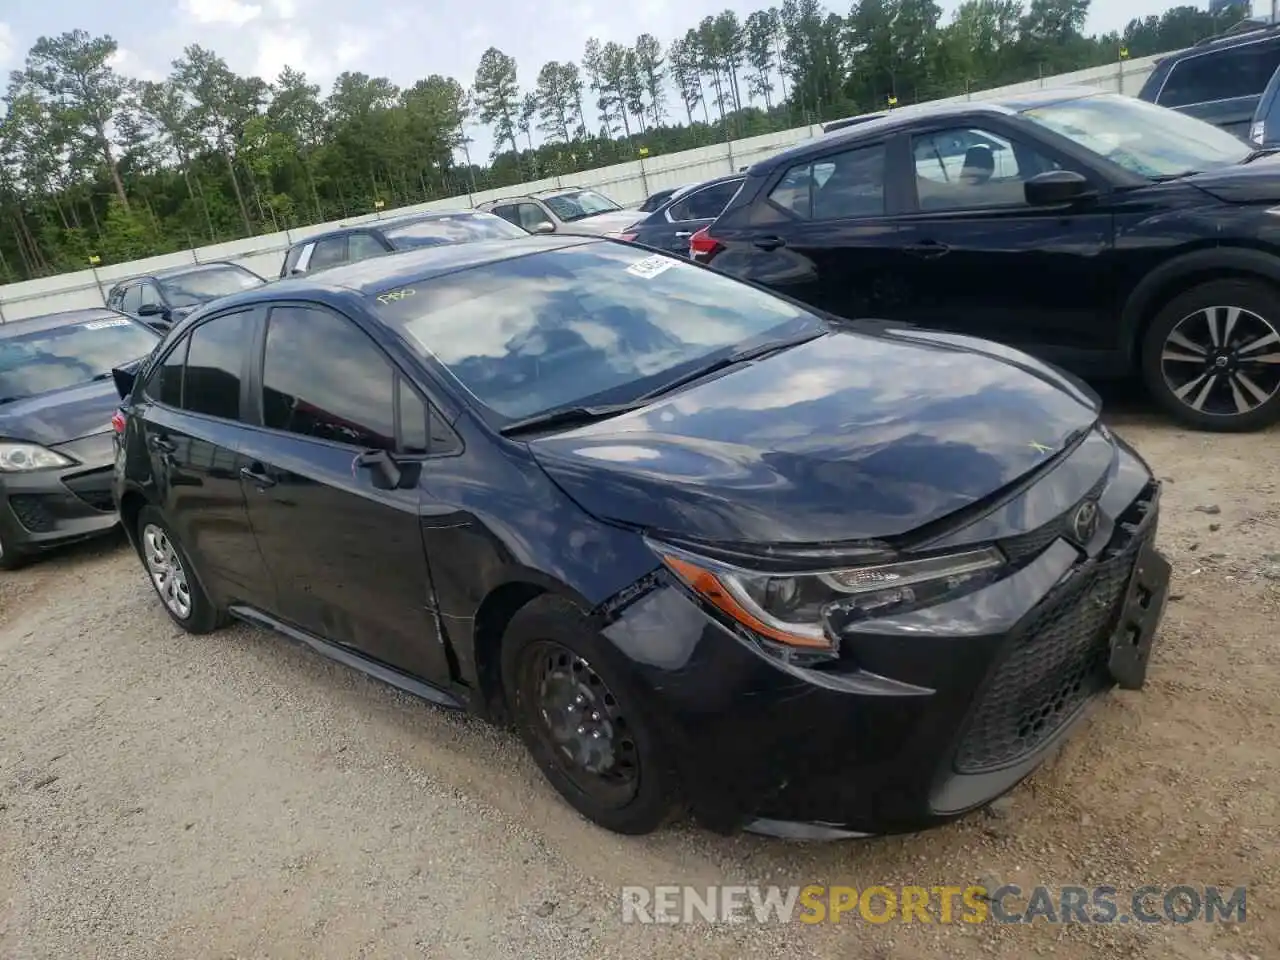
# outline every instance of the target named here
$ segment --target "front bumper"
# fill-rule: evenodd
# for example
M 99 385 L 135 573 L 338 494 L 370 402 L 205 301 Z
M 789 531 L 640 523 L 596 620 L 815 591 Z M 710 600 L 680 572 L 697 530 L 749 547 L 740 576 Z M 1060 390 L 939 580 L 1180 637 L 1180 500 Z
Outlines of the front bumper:
M 814 838 L 906 832 L 946 822 L 1005 793 L 1039 766 L 1106 692 L 1117 684 L 1140 687 L 1167 593 L 1171 569 L 1154 547 L 1160 486 L 1143 470 L 1142 482 L 1108 505 L 1112 522 L 1101 548 L 1087 557 L 1064 538 L 1046 542 L 1009 577 L 949 604 L 869 624 L 859 636 L 846 636 L 840 661 L 817 669 L 783 665 L 712 619 L 679 587 L 671 583 L 642 597 L 605 630 L 650 693 L 661 732 L 680 773 L 687 800 L 703 824 L 720 831 L 750 830 L 782 836 Z
M 110 434 L 101 434 L 58 447 L 59 451 L 80 462 L 62 469 L 0 474 L 0 543 L 7 554 L 28 554 L 107 532 L 116 525 L 117 515 L 112 496 L 113 456 Z

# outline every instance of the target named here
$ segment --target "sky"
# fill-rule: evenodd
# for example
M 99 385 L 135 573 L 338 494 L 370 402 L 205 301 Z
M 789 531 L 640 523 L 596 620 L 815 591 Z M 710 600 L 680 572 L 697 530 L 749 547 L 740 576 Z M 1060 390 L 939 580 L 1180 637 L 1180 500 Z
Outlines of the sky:
M 185 46 L 194 42 L 215 50 L 234 70 L 273 80 L 286 64 L 302 70 L 327 93 L 333 78 L 345 70 L 360 71 L 407 85 L 431 73 L 450 75 L 469 87 L 482 52 L 492 45 L 515 57 L 522 88 L 532 88 L 539 67 L 548 60 L 579 60 L 587 38 L 631 44 L 640 32 L 650 32 L 665 44 L 705 17 L 731 7 L 740 17 L 769 4 L 768 0 L 567 0 L 537 5 L 519 0 L 271 0 L 119 0 L 110 4 L 68 0 L 0 0 L 0 76 L 19 66 L 36 38 L 81 28 L 95 35 L 109 34 L 119 42 L 118 68 L 141 79 L 161 79 Z M 1160 13 L 1184 0 L 1093 0 L 1087 33 L 1122 29 L 1131 18 Z M 486 156 L 493 140 L 486 130 L 473 129 L 473 158 Z M 942 0 L 945 22 L 959 0 Z M 843 13 L 847 4 L 838 1 L 825 4 Z

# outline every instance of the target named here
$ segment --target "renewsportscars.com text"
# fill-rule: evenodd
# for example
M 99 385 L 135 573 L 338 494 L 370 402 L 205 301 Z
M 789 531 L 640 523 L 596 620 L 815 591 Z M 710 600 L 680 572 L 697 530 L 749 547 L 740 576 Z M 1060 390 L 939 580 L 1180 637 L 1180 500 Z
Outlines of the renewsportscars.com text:
M 1244 922 L 1246 918 L 1246 888 L 1184 885 L 1164 886 L 1148 885 L 1125 891 L 1110 885 L 1023 888 L 1009 883 L 992 889 L 979 885 L 957 886 L 835 886 L 813 885 L 791 887 L 731 885 L 698 888 L 688 886 L 622 887 L 621 892 L 622 920 L 631 923 L 834 923 L 838 922 L 964 924 L 997 923 L 1065 923 L 1122 924 Z

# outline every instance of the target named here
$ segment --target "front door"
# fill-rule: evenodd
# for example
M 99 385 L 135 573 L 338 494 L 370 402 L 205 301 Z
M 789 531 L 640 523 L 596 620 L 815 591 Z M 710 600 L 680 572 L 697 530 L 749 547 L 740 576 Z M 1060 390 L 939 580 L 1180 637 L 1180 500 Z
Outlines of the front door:
M 1024 182 L 1038 173 L 1062 167 L 1058 160 L 992 131 L 967 128 L 934 131 L 913 136 L 915 211 L 900 218 L 908 303 L 901 318 L 922 326 L 979 336 L 1068 363 L 1074 355 L 1114 350 L 1117 295 L 1105 264 L 1113 248 L 1113 217 L 1104 199 L 1071 207 L 1033 208 L 1025 202 Z
M 379 346 L 346 316 L 312 305 L 275 305 L 268 316 L 261 373 L 261 429 L 247 431 L 241 479 L 258 542 L 278 588 L 279 616 L 299 627 L 429 681 L 443 683 L 449 679 L 448 663 L 436 626 L 433 596 L 419 517 L 420 496 L 413 458 L 424 453 L 410 439 L 425 432 L 425 408 L 414 409 L 415 394 Z M 407 463 L 403 485 L 389 489 L 369 454 L 395 455 Z
M 250 309 L 215 316 L 195 327 L 172 348 L 150 374 L 142 390 L 144 439 L 163 509 L 217 604 L 241 602 L 268 608 L 274 604 L 274 590 L 251 527 L 239 474 L 243 461 L 237 446 L 244 429 L 241 421 L 247 352 L 244 348 L 256 326 L 256 314 Z

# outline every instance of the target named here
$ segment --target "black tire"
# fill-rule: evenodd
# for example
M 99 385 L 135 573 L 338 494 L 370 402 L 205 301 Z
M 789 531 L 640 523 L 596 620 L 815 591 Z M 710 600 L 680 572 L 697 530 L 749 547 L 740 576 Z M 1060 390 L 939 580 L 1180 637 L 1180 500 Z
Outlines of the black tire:
M 19 552 L 11 547 L 0 538 L 0 571 L 11 571 L 16 570 L 26 565 L 30 558 L 28 554 Z
M 518 611 L 504 634 L 501 668 L 507 703 L 518 732 L 542 772 L 563 798 L 584 817 L 607 830 L 626 835 L 644 835 L 662 827 L 679 813 L 676 776 L 670 756 L 645 715 L 643 701 L 606 650 L 606 643 L 574 605 L 559 597 L 542 596 Z M 580 695 L 600 706 L 607 719 L 597 726 L 611 731 L 605 742 L 613 744 L 608 778 L 592 773 L 555 746 L 555 737 L 537 699 L 533 679 L 540 665 L 555 661 L 554 650 L 563 650 L 569 662 L 556 676 L 572 676 Z M 559 690 L 572 685 L 560 682 Z
M 159 510 L 147 505 L 139 513 L 137 519 L 137 548 L 150 582 L 155 590 L 163 608 L 170 618 L 185 631 L 192 634 L 206 634 L 226 625 L 226 616 L 213 605 L 204 590 L 186 551 L 165 521 Z M 172 564 L 176 559 L 178 572 L 186 590 L 175 589 L 174 593 L 187 597 L 185 616 L 183 602 L 171 602 L 173 594 L 168 595 L 157 579 L 158 560 L 147 555 L 157 548 L 151 536 L 153 530 L 161 534 L 172 552 L 172 557 L 166 557 L 166 563 Z
M 1179 421 L 1194 429 L 1218 432 L 1246 432 L 1261 429 L 1280 420 L 1280 364 L 1256 364 L 1249 357 L 1280 352 L 1280 343 L 1252 352 L 1237 349 L 1280 329 L 1280 291 L 1265 282 L 1239 279 L 1224 279 L 1205 282 L 1175 297 L 1159 311 L 1146 332 L 1141 347 L 1142 376 L 1153 398 Z M 1227 309 L 1239 309 L 1230 340 L 1223 337 L 1228 323 Z M 1185 344 L 1204 349 L 1202 364 L 1200 355 Z M 1262 401 L 1255 389 L 1270 397 Z M 1241 401 L 1250 408 L 1240 413 Z M 1176 358 L 1193 357 L 1197 362 Z

